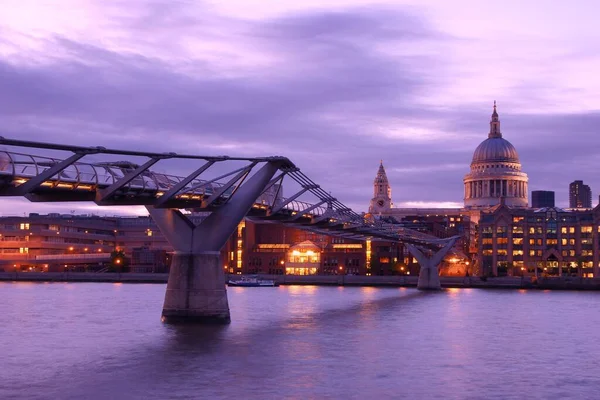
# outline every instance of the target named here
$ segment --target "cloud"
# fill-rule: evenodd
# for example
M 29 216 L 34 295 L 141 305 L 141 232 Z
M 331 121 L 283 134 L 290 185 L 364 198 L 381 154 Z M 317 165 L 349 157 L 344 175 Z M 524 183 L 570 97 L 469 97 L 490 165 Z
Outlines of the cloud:
M 374 127 L 378 120 L 390 125 L 404 118 L 425 118 L 426 114 L 413 101 L 429 83 L 420 73 L 423 63 L 432 63 L 424 56 L 412 55 L 397 59 L 382 52 L 373 43 L 403 46 L 439 35 L 419 19 L 399 11 L 358 9 L 344 12 L 331 12 L 286 16 L 258 22 L 237 21 L 240 35 L 231 27 L 236 21 L 227 20 L 232 32 L 219 36 L 213 35 L 209 15 L 196 21 L 170 7 L 165 14 L 161 9 L 150 9 L 136 21 L 129 21 L 132 31 L 179 29 L 199 32 L 199 22 L 206 22 L 211 40 L 241 41 L 239 47 L 246 48 L 270 61 L 266 68 L 239 70 L 233 78 L 230 73 L 218 73 L 218 65 L 229 60 L 216 61 L 211 55 L 194 60 L 193 72 L 186 72 L 185 66 L 170 64 L 151 54 L 115 51 L 61 37 L 51 37 L 52 46 L 68 56 L 48 64 L 22 65 L 0 61 L 0 80 L 9 83 L 0 95 L 0 117 L 8 136 L 77 144 L 164 150 L 163 139 L 168 136 L 171 150 L 204 153 L 208 150 L 246 155 L 285 154 L 337 192 L 347 190 L 341 182 L 347 174 L 355 175 L 361 163 L 377 161 L 387 146 L 382 141 L 384 127 Z
M 157 0 L 150 2 L 117 2 L 98 13 L 98 4 L 90 1 L 87 17 L 99 19 L 83 32 L 56 32 L 23 40 L 23 32 L 2 35 L 3 44 L 14 46 L 35 41 L 35 46 L 23 46 L 24 57 L 0 57 L 0 124 L 3 136 L 33 140 L 149 151 L 254 156 L 278 154 L 288 156 L 312 178 L 345 203 L 359 211 L 367 208 L 379 160 L 383 158 L 393 189 L 395 203 L 422 202 L 461 202 L 463 193 L 462 178 L 468 171 L 473 150 L 486 137 L 493 94 L 485 105 L 473 98 L 457 98 L 448 105 L 433 101 L 453 83 L 449 61 L 454 50 L 465 44 L 448 33 L 438 31 L 419 8 L 377 7 L 311 11 L 251 20 L 221 15 L 204 3 L 188 3 L 183 7 Z M 595 162 L 594 126 L 598 126 L 598 114 L 538 113 L 507 108 L 500 113 L 506 138 L 516 146 L 533 188 L 547 184 L 554 190 L 571 174 L 586 180 L 596 179 L 586 168 Z M 524 84 L 515 88 L 511 79 L 508 85 L 524 104 L 523 94 L 537 90 Z M 552 165 L 559 180 L 548 180 L 548 165 Z M 174 164 L 171 171 L 178 173 L 184 166 Z

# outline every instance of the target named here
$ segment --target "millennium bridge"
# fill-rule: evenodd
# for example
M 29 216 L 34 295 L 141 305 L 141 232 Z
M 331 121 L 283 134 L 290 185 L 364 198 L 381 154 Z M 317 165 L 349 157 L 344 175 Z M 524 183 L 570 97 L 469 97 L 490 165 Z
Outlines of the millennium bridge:
M 86 147 L 16 140 L 0 137 L 0 145 L 5 147 L 0 152 L 0 196 L 22 196 L 33 202 L 92 202 L 102 206 L 140 205 L 145 207 L 175 251 L 171 263 L 162 316 L 165 322 L 230 322 L 230 317 L 224 273 L 219 252 L 244 217 L 287 225 L 324 234 L 359 240 L 377 239 L 403 242 L 421 266 L 417 288 L 423 290 L 440 290 L 438 265 L 453 247 L 458 237 L 442 239 L 356 213 L 307 176 L 288 158 L 280 156 L 250 158 L 222 156 L 209 156 L 108 149 L 104 147 Z M 188 211 L 206 212 L 207 216 L 197 226 L 187 217 Z M 288 197 L 283 196 L 283 186 L 294 193 Z M 175 174 L 162 173 L 166 168 L 179 172 Z

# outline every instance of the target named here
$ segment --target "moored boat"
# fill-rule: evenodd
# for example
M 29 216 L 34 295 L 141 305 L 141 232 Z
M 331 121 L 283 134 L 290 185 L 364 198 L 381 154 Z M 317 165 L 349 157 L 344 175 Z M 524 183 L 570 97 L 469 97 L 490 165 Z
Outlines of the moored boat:
M 273 280 L 264 279 L 260 279 L 255 277 L 242 277 L 238 280 L 228 280 L 228 286 L 249 287 L 274 287 L 279 285 Z

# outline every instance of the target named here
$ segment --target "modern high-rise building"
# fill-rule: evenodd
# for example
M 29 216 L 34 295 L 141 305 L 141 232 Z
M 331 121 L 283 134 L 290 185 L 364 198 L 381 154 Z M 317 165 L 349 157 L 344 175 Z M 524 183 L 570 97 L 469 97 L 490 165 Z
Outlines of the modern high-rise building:
M 591 190 L 589 186 L 584 184 L 582 180 L 577 180 L 569 184 L 569 208 L 592 208 L 592 195 Z
M 539 190 L 535 191 L 532 191 L 532 208 L 555 207 L 555 191 L 550 191 Z

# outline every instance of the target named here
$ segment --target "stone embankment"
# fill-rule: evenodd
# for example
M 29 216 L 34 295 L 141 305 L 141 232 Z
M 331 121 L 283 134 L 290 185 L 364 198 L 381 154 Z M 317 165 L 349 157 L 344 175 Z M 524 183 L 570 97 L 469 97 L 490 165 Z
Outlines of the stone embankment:
M 574 277 L 552 278 L 540 278 L 536 281 L 530 277 L 507 277 L 482 279 L 478 277 L 439 277 L 443 288 L 540 289 L 575 290 L 600 290 L 600 278 L 582 278 Z M 51 273 L 29 272 L 16 273 L 12 272 L 0 272 L 0 281 L 49 282 L 101 282 L 124 283 L 157 283 L 166 284 L 169 275 L 165 273 L 91 273 L 77 272 Z M 418 276 L 368 276 L 346 275 L 316 276 L 266 275 L 260 275 L 264 279 L 272 279 L 281 285 L 315 285 L 348 286 L 401 287 L 417 287 Z M 241 275 L 231 275 L 230 279 L 239 279 Z

